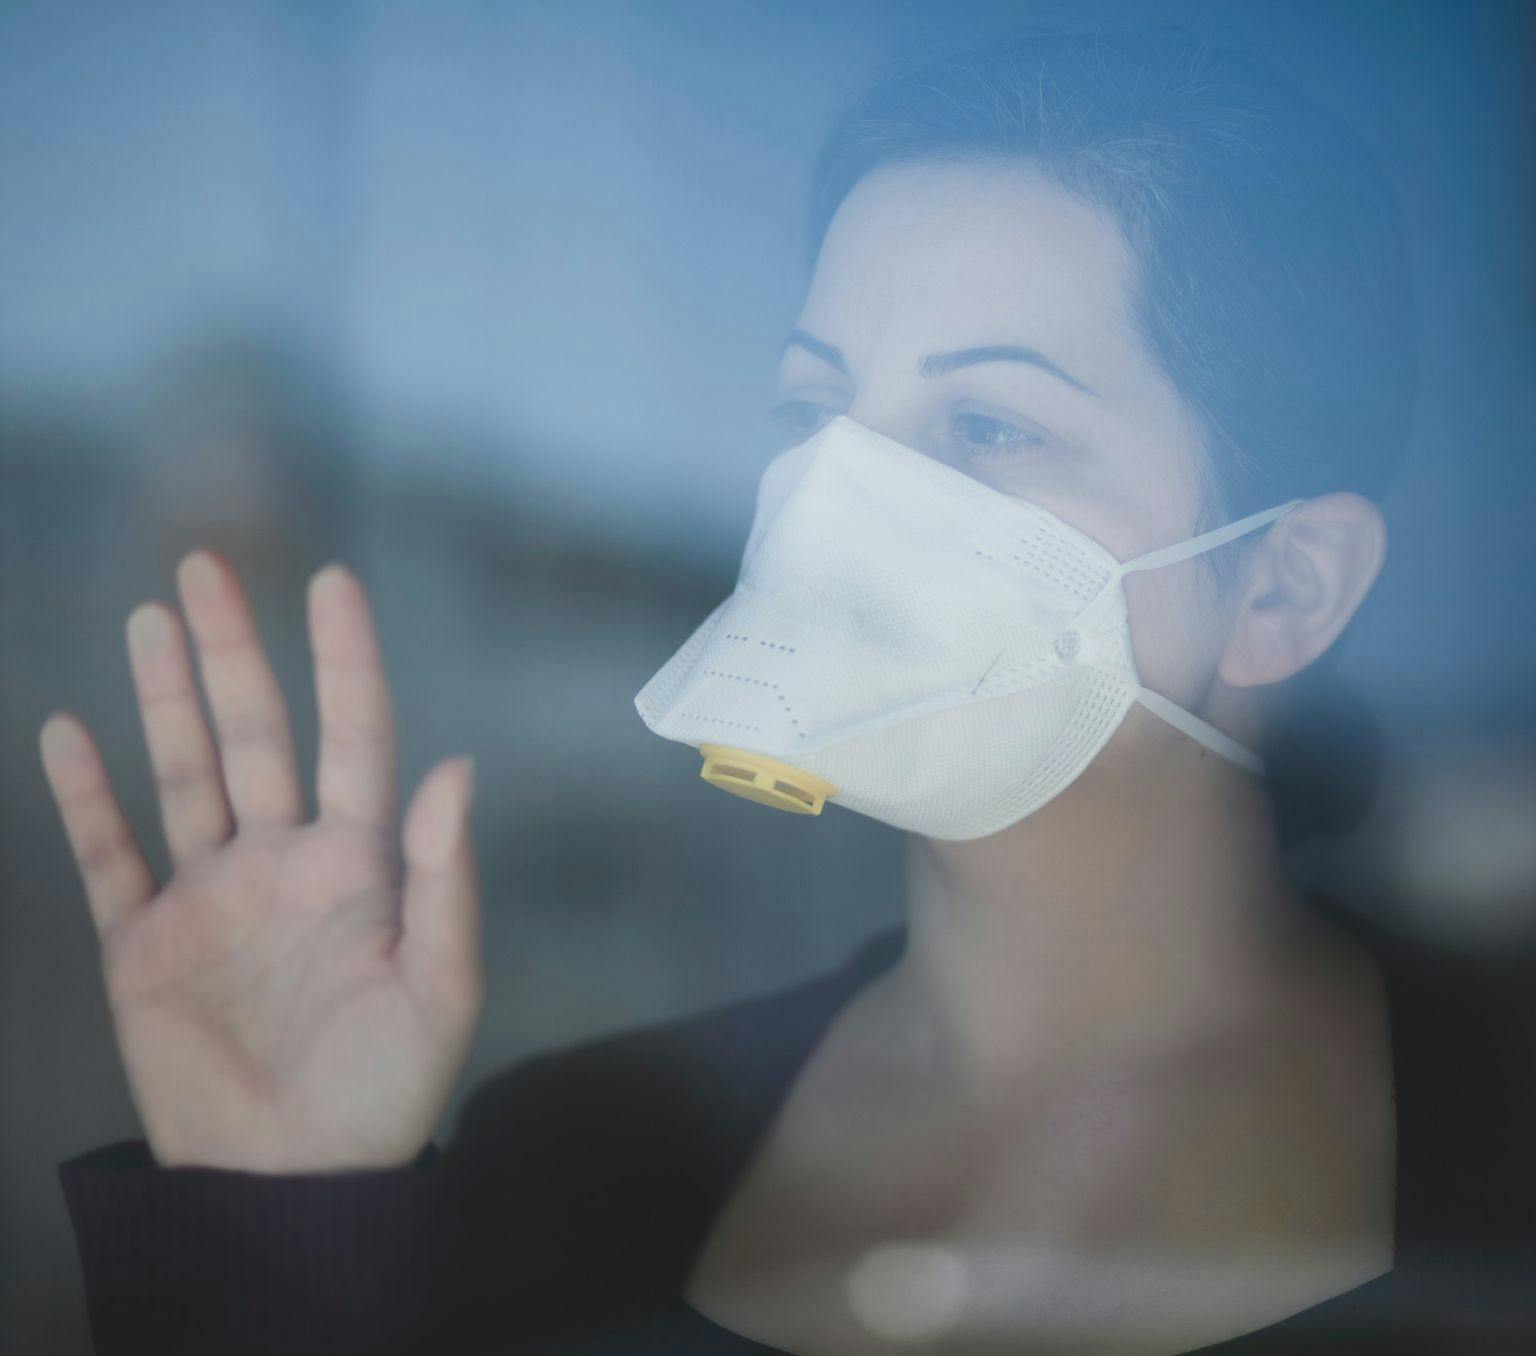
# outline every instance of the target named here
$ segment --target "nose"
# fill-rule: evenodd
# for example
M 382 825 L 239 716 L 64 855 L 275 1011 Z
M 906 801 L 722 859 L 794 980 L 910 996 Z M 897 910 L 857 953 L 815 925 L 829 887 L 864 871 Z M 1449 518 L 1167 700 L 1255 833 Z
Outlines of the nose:
M 892 440 L 911 446 L 915 432 L 917 412 L 895 392 L 884 394 L 867 384 L 849 404 L 844 414 L 853 421 Z
M 917 411 L 905 408 L 891 400 L 884 401 L 863 397 L 852 403 L 845 413 L 848 418 L 868 429 L 905 446 L 937 460 L 944 460 L 930 444 L 923 430 L 921 420 Z
M 848 418 L 861 425 L 953 469 L 969 474 L 968 469 L 956 461 L 936 439 L 931 429 L 931 415 L 926 421 L 921 411 L 904 407 L 889 401 L 882 405 L 872 400 L 863 399 L 854 402 L 846 412 Z

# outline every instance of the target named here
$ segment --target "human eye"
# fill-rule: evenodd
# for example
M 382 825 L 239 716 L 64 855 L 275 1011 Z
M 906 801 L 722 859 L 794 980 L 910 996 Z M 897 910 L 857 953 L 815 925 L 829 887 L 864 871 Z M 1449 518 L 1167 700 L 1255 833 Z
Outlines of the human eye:
M 1043 432 L 975 411 L 955 411 L 950 418 L 950 435 L 960 455 L 972 462 L 993 463 L 1004 461 L 1020 454 L 1047 447 L 1051 440 Z
M 767 419 L 784 437 L 802 441 L 813 436 L 836 412 L 814 402 L 802 399 L 788 399 L 779 402 L 770 407 L 766 415 Z

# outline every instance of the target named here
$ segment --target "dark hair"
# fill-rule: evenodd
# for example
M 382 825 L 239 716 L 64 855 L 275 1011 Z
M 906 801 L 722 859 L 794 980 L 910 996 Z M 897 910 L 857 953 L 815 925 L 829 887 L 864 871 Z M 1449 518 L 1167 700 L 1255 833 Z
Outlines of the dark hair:
M 1028 160 L 1066 190 L 1110 214 L 1120 225 L 1136 265 L 1131 311 L 1147 349 L 1179 394 L 1205 444 L 1206 468 L 1197 531 L 1292 498 L 1348 489 L 1378 499 L 1392 481 L 1411 422 L 1415 361 L 1409 264 L 1398 206 L 1378 162 L 1357 136 L 1254 53 L 1220 46 L 1177 27 L 1111 34 L 1080 34 L 1023 26 L 963 52 L 903 60 L 836 119 L 814 166 L 807 219 L 807 265 L 813 267 L 831 218 L 852 187 L 877 166 L 964 160 Z M 1289 694 L 1306 727 L 1288 721 L 1266 749 L 1284 836 L 1346 829 L 1365 810 L 1374 783 L 1375 739 L 1341 750 L 1336 741 L 1372 727 L 1355 702 L 1347 723 L 1328 716 L 1343 709 L 1322 694 L 1336 679 L 1336 645 Z M 1250 540 L 1204 556 L 1221 576 Z M 1319 759 L 1319 740 L 1336 756 Z

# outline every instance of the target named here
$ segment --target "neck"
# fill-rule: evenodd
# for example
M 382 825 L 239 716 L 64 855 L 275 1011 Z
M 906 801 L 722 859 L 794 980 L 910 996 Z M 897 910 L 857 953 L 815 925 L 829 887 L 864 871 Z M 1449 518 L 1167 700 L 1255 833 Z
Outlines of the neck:
M 948 1091 L 984 1105 L 1041 1080 L 1188 1053 L 1217 1039 L 1305 984 L 1334 930 L 1310 912 L 1283 880 L 1268 799 L 1260 780 L 1135 711 L 1116 739 L 1065 792 L 1016 826 L 969 843 L 909 838 L 907 952 L 891 981 L 914 1058 Z

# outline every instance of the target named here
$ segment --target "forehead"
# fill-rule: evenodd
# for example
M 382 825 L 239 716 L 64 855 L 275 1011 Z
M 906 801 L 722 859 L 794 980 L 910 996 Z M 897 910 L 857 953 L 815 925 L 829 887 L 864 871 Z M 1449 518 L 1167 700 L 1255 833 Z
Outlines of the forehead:
M 1132 381 L 1145 362 L 1130 319 L 1130 288 L 1135 269 L 1121 231 L 1111 219 L 1056 185 L 1025 161 L 971 161 L 940 164 L 884 166 L 861 178 L 837 210 L 821 248 L 802 312 L 804 327 L 842 348 L 855 372 L 875 366 L 888 354 L 934 351 L 988 342 L 1029 343 L 1099 391 Z

